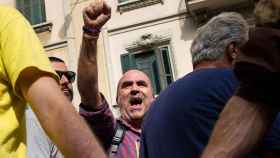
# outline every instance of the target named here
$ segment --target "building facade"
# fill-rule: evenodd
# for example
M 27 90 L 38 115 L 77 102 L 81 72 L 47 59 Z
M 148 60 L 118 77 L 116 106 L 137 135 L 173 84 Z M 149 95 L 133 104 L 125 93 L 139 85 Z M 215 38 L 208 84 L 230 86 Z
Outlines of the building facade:
M 232 1 L 228 0 L 115 0 L 109 1 L 112 8 L 112 17 L 107 26 L 105 31 L 106 37 L 104 41 L 107 52 L 108 67 L 111 89 L 111 96 L 115 97 L 115 93 L 117 88 L 117 82 L 123 73 L 129 69 L 134 68 L 142 70 L 148 74 L 152 81 L 155 95 L 157 95 L 172 82 L 183 76 L 192 70 L 192 64 L 190 51 L 190 47 L 195 34 L 196 29 L 212 17 L 223 11 L 236 11 L 242 13 L 250 22 L 252 18 L 253 0 L 236 0 Z
M 50 56 L 55 56 L 63 59 L 66 63 L 69 69 L 76 72 L 77 68 L 77 63 L 79 55 L 82 33 L 81 29 L 83 24 L 82 17 L 82 11 L 83 7 L 89 3 L 89 1 L 69 0 L 1 0 L 0 5 L 6 5 L 17 8 L 29 21 L 33 27 L 44 47 L 46 52 Z M 110 100 L 110 95 L 107 82 L 107 73 L 101 73 L 99 76 L 100 88 L 103 94 Z M 107 70 L 103 59 L 104 53 L 100 52 L 98 57 L 99 67 L 100 72 L 104 72 Z M 77 88 L 76 81 L 74 84 L 74 98 L 73 103 L 77 108 L 80 102 L 80 97 Z M 102 42 L 99 42 L 98 46 L 100 47 L 99 51 L 103 51 Z
M 154 92 L 157 95 L 171 83 L 191 71 L 192 71 L 192 64 L 190 51 L 190 47 L 195 34 L 196 29 L 203 24 L 213 16 L 224 11 L 236 11 L 243 14 L 246 19 L 253 25 L 252 14 L 253 4 L 253 0 L 147 0 L 106 0 L 112 8 L 112 16 L 110 21 L 103 27 L 98 44 L 98 54 L 99 86 L 100 90 L 105 96 L 111 105 L 115 104 L 117 86 L 117 82 L 125 71 L 136 68 L 141 70 L 147 73 L 152 81 Z M 17 8 L 28 18 L 42 42 L 46 51 L 49 55 L 58 56 L 65 60 L 70 69 L 76 71 L 82 36 L 82 9 L 89 4 L 92 0 L 1 0 L 0 4 L 10 5 Z M 80 100 L 76 84 L 74 84 L 75 91 L 74 104 L 78 105 Z M 117 108 L 113 112 L 117 114 Z

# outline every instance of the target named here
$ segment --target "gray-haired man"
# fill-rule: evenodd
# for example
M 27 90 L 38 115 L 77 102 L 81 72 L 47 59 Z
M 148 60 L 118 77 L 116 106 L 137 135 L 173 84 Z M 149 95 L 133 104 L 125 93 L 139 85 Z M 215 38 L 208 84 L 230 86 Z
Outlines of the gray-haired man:
M 205 158 L 237 158 L 246 156 L 249 152 L 261 142 L 267 143 L 271 146 L 265 156 L 271 158 L 276 158 L 280 157 L 279 140 L 279 130 L 280 126 L 278 122 L 280 115 L 278 114 L 279 110 L 279 95 L 275 91 L 279 91 L 280 53 L 280 0 L 259 0 L 255 7 L 256 24 L 258 26 L 250 31 L 249 40 L 242 48 L 240 53 L 236 61 L 233 69 L 240 82 L 238 89 L 234 96 L 230 99 L 218 120 L 212 135 L 202 157 Z M 265 133 L 272 123 L 274 121 L 271 132 L 267 139 L 263 139 Z
M 167 158 L 173 157 L 180 158 L 188 157 L 193 158 L 198 158 L 201 154 L 207 143 L 215 123 L 229 98 L 233 95 L 234 91 L 238 85 L 238 83 L 231 69 L 233 61 L 240 51 L 239 49 L 248 39 L 248 33 L 249 29 L 248 25 L 240 14 L 232 13 L 223 13 L 213 18 L 206 24 L 198 30 L 197 36 L 194 39 L 191 49 L 194 71 L 188 74 L 171 85 L 155 100 L 144 119 L 141 145 L 141 154 L 142 158 L 156 158 L 154 157 Z M 255 151 L 250 154 L 250 158 L 260 156 L 259 152 Z

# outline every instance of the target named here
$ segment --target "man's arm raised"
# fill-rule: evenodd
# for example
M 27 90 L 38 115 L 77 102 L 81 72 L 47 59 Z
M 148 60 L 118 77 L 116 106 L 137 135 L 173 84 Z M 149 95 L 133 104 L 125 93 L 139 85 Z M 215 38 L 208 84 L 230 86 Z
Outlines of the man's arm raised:
M 78 66 L 78 87 L 81 97 L 82 104 L 87 106 L 87 108 L 94 109 L 101 104 L 101 96 L 99 92 L 98 85 L 98 80 L 97 57 L 97 42 L 99 35 L 100 30 L 105 23 L 110 19 L 111 14 L 111 10 L 109 6 L 105 2 L 101 0 L 97 0 L 92 3 L 87 7 L 83 10 L 84 26 L 84 30 L 82 44 L 81 49 Z

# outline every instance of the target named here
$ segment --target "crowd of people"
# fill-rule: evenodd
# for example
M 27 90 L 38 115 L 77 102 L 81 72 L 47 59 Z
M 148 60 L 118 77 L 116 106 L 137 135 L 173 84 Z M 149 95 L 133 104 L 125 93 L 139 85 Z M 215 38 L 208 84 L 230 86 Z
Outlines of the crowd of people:
M 83 10 L 83 18 L 84 22 L 81 48 L 78 61 L 77 80 L 81 102 L 77 113 L 71 103 L 73 96 L 72 84 L 75 80 L 76 74 L 68 69 L 64 61 L 56 57 L 47 57 L 33 29 L 24 17 L 15 9 L 4 6 L 0 6 L 0 112 L 0 157 L 7 158 L 60 158 L 64 157 L 71 158 L 173 158 L 189 157 L 194 158 L 239 158 L 243 157 L 256 158 L 280 158 L 280 119 L 278 101 L 280 62 L 280 0 L 257 0 L 255 5 L 256 27 L 250 28 L 247 22 L 239 13 L 231 12 L 222 13 L 212 18 L 208 22 L 198 29 L 191 46 L 191 52 L 193 67 L 193 71 L 187 74 L 170 85 L 155 98 L 153 92 L 152 83 L 148 76 L 140 70 L 132 69 L 125 72 L 118 82 L 116 96 L 116 103 L 120 110 L 120 118 L 115 118 L 106 99 L 99 90 L 97 59 L 98 52 L 97 43 L 101 29 L 111 17 L 111 8 L 102 0 L 95 0 Z

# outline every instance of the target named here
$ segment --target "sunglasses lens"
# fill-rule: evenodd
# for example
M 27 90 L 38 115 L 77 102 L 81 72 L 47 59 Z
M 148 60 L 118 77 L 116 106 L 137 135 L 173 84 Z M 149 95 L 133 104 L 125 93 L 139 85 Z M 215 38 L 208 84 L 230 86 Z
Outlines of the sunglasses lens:
M 75 72 L 71 71 L 56 71 L 56 72 L 61 79 L 63 75 L 64 76 L 72 83 L 75 81 L 75 74 L 76 76 Z
M 75 72 L 69 71 L 67 71 L 66 74 L 67 79 L 71 82 L 71 83 L 75 81 Z
M 60 79 L 61 77 L 62 79 L 63 73 L 62 71 L 56 71 L 56 72 Z

